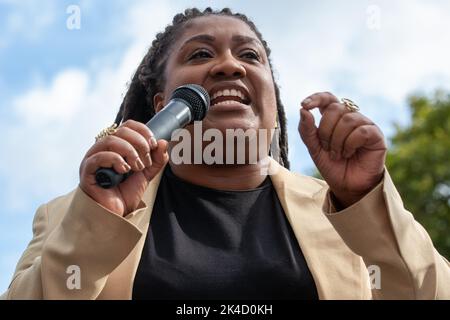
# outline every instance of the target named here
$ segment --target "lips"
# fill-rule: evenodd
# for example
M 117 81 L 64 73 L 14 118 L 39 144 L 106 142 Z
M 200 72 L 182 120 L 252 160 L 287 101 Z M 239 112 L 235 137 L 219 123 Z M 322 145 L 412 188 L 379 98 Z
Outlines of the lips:
M 237 102 L 247 105 L 250 104 L 251 101 L 246 91 L 246 90 L 240 88 L 234 87 L 227 88 L 223 88 L 211 90 L 210 96 L 211 98 L 211 107 L 218 105 L 231 105 Z

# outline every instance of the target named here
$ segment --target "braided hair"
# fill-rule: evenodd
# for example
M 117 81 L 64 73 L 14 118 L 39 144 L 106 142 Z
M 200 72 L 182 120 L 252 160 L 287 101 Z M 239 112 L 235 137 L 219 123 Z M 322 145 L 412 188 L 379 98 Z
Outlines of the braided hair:
M 267 56 L 269 59 L 269 65 L 273 76 L 272 65 L 269 56 L 271 51 L 267 44 L 253 22 L 248 19 L 247 16 L 239 13 L 233 13 L 229 8 L 225 8 L 219 11 L 214 10 L 209 7 L 202 11 L 196 8 L 187 9 L 182 13 L 176 14 L 173 19 L 172 24 L 167 26 L 163 32 L 158 33 L 150 48 L 138 67 L 133 77 L 114 122 L 118 125 L 123 121 L 130 119 L 141 122 L 146 123 L 155 115 L 155 109 L 153 103 L 153 98 L 155 94 L 161 91 L 164 86 L 164 71 L 170 46 L 177 38 L 183 29 L 184 24 L 188 21 L 198 17 L 213 15 L 233 17 L 245 22 L 256 35 L 263 45 Z M 289 169 L 287 131 L 287 123 L 284 108 L 280 98 L 279 88 L 274 79 L 274 86 L 276 98 L 277 110 L 277 125 L 279 132 L 274 136 L 278 136 L 279 159 L 276 159 L 281 165 Z

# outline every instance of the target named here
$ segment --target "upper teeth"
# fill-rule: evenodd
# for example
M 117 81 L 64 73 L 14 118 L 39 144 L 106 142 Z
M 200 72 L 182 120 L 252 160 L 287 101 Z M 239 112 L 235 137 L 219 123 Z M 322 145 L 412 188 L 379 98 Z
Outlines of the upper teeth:
M 243 100 L 245 100 L 245 96 L 240 90 L 232 89 L 226 89 L 224 90 L 220 90 L 213 94 L 212 99 L 214 99 L 221 96 L 236 96 L 242 99 Z

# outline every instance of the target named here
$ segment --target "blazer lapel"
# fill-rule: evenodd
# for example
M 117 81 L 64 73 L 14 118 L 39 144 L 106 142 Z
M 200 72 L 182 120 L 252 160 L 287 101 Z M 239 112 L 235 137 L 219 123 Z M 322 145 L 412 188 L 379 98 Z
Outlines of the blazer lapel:
M 361 258 L 353 253 L 345 244 L 323 213 L 322 206 L 327 191 L 326 184 L 322 184 L 312 178 L 292 173 L 278 164 L 275 160 L 271 159 L 270 170 L 274 174 L 270 176 L 276 192 L 306 260 L 308 266 L 313 276 L 320 299 L 360 299 L 366 294 L 362 286 Z

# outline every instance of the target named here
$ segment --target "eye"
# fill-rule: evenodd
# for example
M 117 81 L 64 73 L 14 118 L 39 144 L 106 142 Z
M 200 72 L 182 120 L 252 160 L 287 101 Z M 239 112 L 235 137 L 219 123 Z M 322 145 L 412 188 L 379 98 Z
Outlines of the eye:
M 196 51 L 187 59 L 190 60 L 201 59 L 212 58 L 212 53 L 205 49 L 200 49 Z
M 248 50 L 244 52 L 239 56 L 245 59 L 255 60 L 260 61 L 260 57 L 258 53 L 253 50 Z

